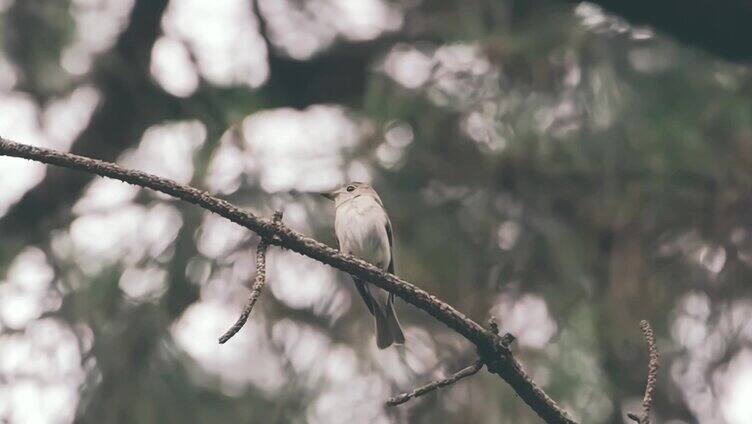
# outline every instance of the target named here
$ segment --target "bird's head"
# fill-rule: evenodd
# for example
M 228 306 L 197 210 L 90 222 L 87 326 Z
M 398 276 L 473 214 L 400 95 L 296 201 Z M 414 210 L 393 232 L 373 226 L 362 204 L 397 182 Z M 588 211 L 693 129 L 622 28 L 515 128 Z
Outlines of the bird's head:
M 382 203 L 377 193 L 370 184 L 362 182 L 351 182 L 349 183 L 329 192 L 321 193 L 321 195 L 335 202 L 335 205 L 338 206 L 348 201 L 360 196 L 367 196 L 375 198 L 380 203 Z

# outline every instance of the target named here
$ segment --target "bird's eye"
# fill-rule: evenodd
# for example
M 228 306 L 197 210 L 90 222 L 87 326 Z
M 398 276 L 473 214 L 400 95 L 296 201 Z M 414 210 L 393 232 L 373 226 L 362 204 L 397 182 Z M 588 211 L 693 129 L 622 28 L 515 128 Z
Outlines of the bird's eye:
M 349 192 L 351 192 L 355 190 L 355 186 L 351 185 L 350 185 L 346 187 L 346 191 Z

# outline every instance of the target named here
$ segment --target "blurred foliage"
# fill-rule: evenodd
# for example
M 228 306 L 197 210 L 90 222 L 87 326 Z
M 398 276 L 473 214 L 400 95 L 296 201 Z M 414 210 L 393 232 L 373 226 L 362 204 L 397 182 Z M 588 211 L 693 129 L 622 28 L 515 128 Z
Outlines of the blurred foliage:
M 0 104 L 20 95 L 33 106 L 42 137 L 29 141 L 121 163 L 203 187 L 261 215 L 282 207 L 287 224 L 334 245 L 331 206 L 307 192 L 327 189 L 348 179 L 370 178 L 382 196 L 396 230 L 398 273 L 482 323 L 492 313 L 516 336 L 520 360 L 547 392 L 582 422 L 617 423 L 639 408 L 647 361 L 638 321 L 651 321 L 663 354 L 654 409 L 658 423 L 740 423 L 752 420 L 743 394 L 752 390 L 752 302 L 748 280 L 752 271 L 752 76 L 747 68 L 718 59 L 642 27 L 634 27 L 592 5 L 539 0 L 401 1 L 237 1 L 236 21 L 211 28 L 214 10 L 189 14 L 197 39 L 180 30 L 178 3 L 196 12 L 201 2 L 137 0 L 133 2 L 93 1 L 47 2 L 3 1 L 2 40 Z M 376 351 L 370 322 L 345 276 L 288 252 L 270 253 L 269 289 L 239 337 L 220 347 L 215 340 L 236 318 L 252 278 L 255 236 L 196 209 L 156 194 L 52 168 L 19 199 L 11 200 L 0 226 L 0 422 L 384 422 L 533 423 L 538 419 L 500 379 L 482 374 L 393 410 L 382 409 L 385 398 L 468 365 L 475 354 L 467 343 L 423 313 L 400 302 L 399 311 L 409 336 L 405 350 Z M 65 124 L 45 118 L 54 103 L 83 87 L 94 87 L 98 100 L 82 130 L 55 145 L 54 127 Z M 224 30 L 231 35 L 226 57 L 213 37 Z M 164 49 L 172 74 L 160 74 L 160 42 Z M 98 21 L 113 23 L 116 33 L 97 36 Z M 15 131 L 14 123 L 0 122 L 0 131 Z

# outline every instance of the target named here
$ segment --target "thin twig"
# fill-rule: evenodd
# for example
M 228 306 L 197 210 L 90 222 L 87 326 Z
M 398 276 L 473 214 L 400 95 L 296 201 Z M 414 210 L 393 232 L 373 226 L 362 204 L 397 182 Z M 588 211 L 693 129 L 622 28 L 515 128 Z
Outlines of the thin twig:
M 283 247 L 338 269 L 396 295 L 440 321 L 475 345 L 489 370 L 499 376 L 510 385 L 523 401 L 547 423 L 574 423 L 565 410 L 546 394 L 521 367 L 508 348 L 497 342 L 498 336 L 463 314 L 450 305 L 416 286 L 367 262 L 341 252 L 311 238 L 305 236 L 286 226 L 274 224 L 271 220 L 260 218 L 225 201 L 195 188 L 140 171 L 124 168 L 115 164 L 53 150 L 20 144 L 0 137 L 0 155 L 17 157 L 78 170 L 120 180 L 128 183 L 155 190 L 178 198 L 221 216 L 248 229 L 269 240 L 269 244 Z
M 438 389 L 455 383 L 461 379 L 475 374 L 483 367 L 484 362 L 481 358 L 471 365 L 455 373 L 449 377 L 444 379 L 438 380 L 429 384 L 419 387 L 409 392 L 397 395 L 391 398 L 386 402 L 386 406 L 393 407 L 406 402 L 413 398 L 422 396 Z
M 640 424 L 650 424 L 649 415 L 653 400 L 653 393 L 655 389 L 657 372 L 659 364 L 659 353 L 656 346 L 654 333 L 648 321 L 642 319 L 640 326 L 647 343 L 649 359 L 647 381 L 642 406 L 643 410 L 640 416 L 630 413 L 627 414 L 629 418 Z
M 219 339 L 219 343 L 223 344 L 231 338 L 244 326 L 263 290 L 266 280 L 266 253 L 269 243 L 265 238 L 261 238 L 257 247 L 256 260 L 256 274 L 249 298 L 240 316 L 233 326 L 226 331 Z M 272 222 L 279 223 L 282 218 L 282 211 L 275 211 Z

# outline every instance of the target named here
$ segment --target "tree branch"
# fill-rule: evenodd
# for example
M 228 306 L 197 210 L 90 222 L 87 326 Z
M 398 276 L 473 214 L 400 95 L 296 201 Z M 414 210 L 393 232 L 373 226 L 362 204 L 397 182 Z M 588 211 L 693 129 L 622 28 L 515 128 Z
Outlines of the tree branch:
M 150 72 L 150 63 L 152 47 L 161 30 L 160 21 L 169 0 L 139 0 L 134 2 L 126 27 L 120 34 L 114 47 L 97 58 L 90 74 L 84 79 L 96 87 L 100 100 L 82 132 L 73 141 L 70 150 L 74 153 L 114 160 L 126 149 L 139 141 L 146 129 L 155 124 L 182 116 L 181 106 L 185 102 L 164 92 L 152 78 Z M 71 207 L 76 198 L 90 181 L 89 175 L 63 173 L 56 169 L 50 169 L 39 183 L 25 193 L 19 201 L 9 210 L 0 224 L 0 230 L 5 240 L 23 240 L 39 243 L 52 229 L 48 218 L 62 216 L 61 211 Z M 6 32 L 16 41 L 10 41 L 25 55 L 40 56 L 38 49 L 29 44 L 29 34 L 39 38 L 40 29 L 23 17 L 24 26 Z M 34 21 L 34 16 L 41 15 L 39 2 L 21 1 L 12 3 L 16 13 L 26 15 Z M 22 59 L 20 75 L 25 76 L 34 75 L 28 64 L 24 67 Z M 8 19 L 9 26 L 19 22 L 14 19 Z M 41 45 L 48 46 L 50 41 L 43 40 Z M 104 143 L 101 137 L 108 137 Z M 50 72 L 45 65 L 45 72 Z M 40 69 L 38 65 L 31 68 Z M 39 104 L 46 103 L 40 99 Z
M 286 248 L 348 273 L 398 296 L 407 302 L 423 310 L 461 335 L 475 345 L 488 370 L 504 379 L 525 403 L 547 423 L 575 423 L 564 410 L 533 382 L 530 376 L 525 372 L 508 347 L 501 342 L 501 337 L 486 329 L 451 306 L 423 290 L 362 260 L 340 252 L 326 245 L 271 220 L 260 218 L 206 192 L 140 171 L 127 169 L 114 164 L 84 157 L 16 143 L 0 137 L 0 154 L 32 160 L 96 174 L 165 193 L 201 207 L 249 229 L 268 240 L 270 244 Z
M 484 363 L 483 359 L 478 359 L 475 363 L 455 373 L 449 377 L 444 379 L 438 380 L 429 384 L 419 387 L 410 392 L 400 394 L 391 398 L 386 402 L 386 406 L 396 406 L 406 402 L 413 398 L 421 396 L 454 383 L 461 379 L 475 374 L 483 367 Z
M 627 413 L 628 417 L 639 424 L 650 424 L 649 415 L 653 400 L 653 394 L 657 380 L 656 376 L 659 363 L 659 353 L 655 344 L 655 337 L 652 328 L 647 320 L 641 320 L 640 326 L 647 343 L 649 359 L 648 368 L 648 374 L 644 396 L 642 404 L 643 412 L 639 417 L 635 414 Z
M 263 290 L 266 280 L 266 253 L 269 243 L 267 239 L 262 238 L 257 246 L 256 265 L 256 274 L 249 298 L 240 316 L 234 325 L 223 334 L 219 339 L 219 343 L 223 344 L 231 338 L 244 326 Z M 273 218 L 273 223 L 279 223 L 282 218 L 282 211 L 275 211 Z
M 478 359 L 475 363 L 455 373 L 447 378 L 439 380 L 417 388 L 409 392 L 398 395 L 391 398 L 386 402 L 386 406 L 390 407 L 402 404 L 413 398 L 421 396 L 428 393 L 455 383 L 461 379 L 476 374 L 485 364 L 484 359 Z M 515 337 L 509 333 L 507 333 L 498 340 L 500 344 L 508 348 L 515 339 Z M 499 335 L 499 327 L 495 317 L 491 316 L 488 322 L 488 326 L 493 334 Z

